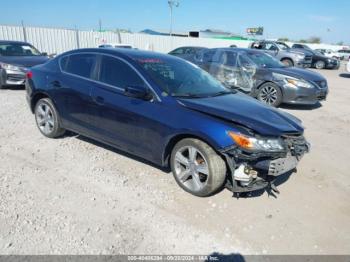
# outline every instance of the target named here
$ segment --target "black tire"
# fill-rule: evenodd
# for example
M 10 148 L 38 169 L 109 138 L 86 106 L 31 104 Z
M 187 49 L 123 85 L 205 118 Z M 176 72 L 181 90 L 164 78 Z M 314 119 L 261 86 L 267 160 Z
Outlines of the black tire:
M 274 83 L 270 82 L 264 84 L 259 87 L 257 95 L 257 99 L 261 102 L 272 106 L 274 107 L 278 107 L 282 102 L 283 98 L 283 95 L 281 90 L 279 86 Z M 271 90 L 275 97 L 275 99 L 269 99 L 266 94 L 267 90 Z
M 35 106 L 34 111 L 36 123 L 39 130 L 43 135 L 49 138 L 56 138 L 61 136 L 65 133 L 65 129 L 61 127 L 60 118 L 58 113 L 52 101 L 48 98 L 43 98 L 39 100 L 38 101 Z M 40 120 L 43 120 L 43 118 L 49 118 L 48 117 L 51 119 L 48 122 L 52 123 L 47 125 L 50 127 L 47 131 L 44 130 L 46 130 L 44 126 L 40 124 Z M 49 113 L 47 117 L 42 115 L 41 111 L 43 108 L 47 108 Z
M 5 89 L 5 86 L 0 84 L 0 90 L 3 89 Z
M 212 195 L 218 192 L 223 186 L 226 180 L 226 166 L 225 162 L 209 145 L 202 141 L 197 139 L 187 138 L 178 142 L 173 149 L 171 155 L 170 163 L 172 172 L 177 183 L 182 189 L 189 193 L 199 197 L 207 197 Z M 203 156 L 204 159 L 202 163 L 205 161 L 206 166 L 208 169 L 208 175 L 202 177 L 204 181 L 203 187 L 197 190 L 193 190 L 188 187 L 185 183 L 190 180 L 194 180 L 193 178 L 189 178 L 184 182 L 181 181 L 176 172 L 177 167 L 177 163 L 175 161 L 175 156 L 177 152 L 182 149 L 188 147 L 193 147 L 199 152 L 198 156 Z
M 320 60 L 315 63 L 315 68 L 318 69 L 324 69 L 325 67 L 325 62 Z
M 285 66 L 289 67 L 293 67 L 294 65 L 293 61 L 290 59 L 282 59 L 281 61 Z

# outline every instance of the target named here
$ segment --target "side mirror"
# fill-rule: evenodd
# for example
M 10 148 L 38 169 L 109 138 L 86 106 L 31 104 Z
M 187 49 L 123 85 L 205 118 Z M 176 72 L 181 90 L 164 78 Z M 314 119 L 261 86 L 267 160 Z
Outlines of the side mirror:
M 148 88 L 141 86 L 128 86 L 130 87 L 126 87 L 124 91 L 124 95 L 130 97 L 144 100 L 148 101 L 152 99 L 153 98 L 152 94 Z
M 53 54 L 49 54 L 48 56 L 49 58 L 53 58 L 58 54 L 54 53 L 51 53 Z
M 48 53 L 46 52 L 42 52 L 41 55 L 44 56 L 48 56 Z

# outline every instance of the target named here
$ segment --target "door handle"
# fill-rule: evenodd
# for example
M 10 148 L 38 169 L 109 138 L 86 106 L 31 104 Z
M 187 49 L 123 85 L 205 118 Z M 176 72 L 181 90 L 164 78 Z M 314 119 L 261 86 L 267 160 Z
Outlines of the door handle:
M 59 81 L 55 80 L 56 81 L 53 81 L 50 83 L 52 87 L 58 88 L 61 87 L 61 83 Z
M 95 102 L 100 105 L 103 105 L 104 103 L 104 98 L 100 96 L 96 96 L 98 97 L 95 97 Z

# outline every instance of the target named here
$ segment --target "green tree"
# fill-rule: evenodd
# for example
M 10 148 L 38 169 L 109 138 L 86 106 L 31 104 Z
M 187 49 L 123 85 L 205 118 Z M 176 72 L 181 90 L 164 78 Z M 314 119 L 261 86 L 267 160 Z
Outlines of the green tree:
M 277 41 L 286 42 L 290 42 L 290 39 L 286 37 L 282 37 L 277 39 L 279 40 Z
M 308 43 L 317 43 L 317 44 L 321 43 L 321 38 L 319 37 L 314 36 L 312 38 L 311 36 L 308 40 Z

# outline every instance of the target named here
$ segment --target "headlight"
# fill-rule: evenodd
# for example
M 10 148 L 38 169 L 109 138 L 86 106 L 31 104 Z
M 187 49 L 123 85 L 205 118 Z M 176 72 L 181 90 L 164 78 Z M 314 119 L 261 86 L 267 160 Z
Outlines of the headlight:
M 273 73 L 273 77 L 277 80 L 282 81 L 284 82 L 286 86 L 291 87 L 296 87 L 313 88 L 314 86 L 312 84 L 302 79 L 298 79 L 293 77 L 281 74 L 275 73 Z
M 237 145 L 244 149 L 254 151 L 280 152 L 284 150 L 284 147 L 283 142 L 281 139 L 271 138 L 260 138 L 250 137 L 242 134 L 229 131 L 228 134 Z
M 0 68 L 2 68 L 6 70 L 20 71 L 21 70 L 20 67 L 9 64 L 4 63 L 0 63 Z

